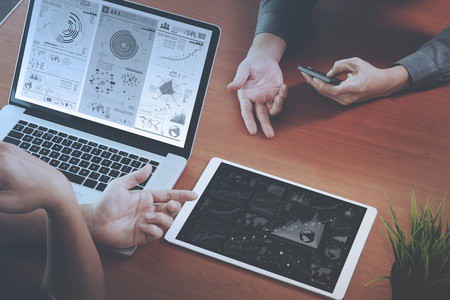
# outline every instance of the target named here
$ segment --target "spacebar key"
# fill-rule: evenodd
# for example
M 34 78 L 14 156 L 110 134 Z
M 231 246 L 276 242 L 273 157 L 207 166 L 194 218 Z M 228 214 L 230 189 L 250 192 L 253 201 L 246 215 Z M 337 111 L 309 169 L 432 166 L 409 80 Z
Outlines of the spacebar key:
M 66 172 L 68 171 L 58 170 L 61 172 L 66 176 L 69 181 L 77 184 L 81 184 L 84 180 L 85 178 L 81 176 L 72 173 Z

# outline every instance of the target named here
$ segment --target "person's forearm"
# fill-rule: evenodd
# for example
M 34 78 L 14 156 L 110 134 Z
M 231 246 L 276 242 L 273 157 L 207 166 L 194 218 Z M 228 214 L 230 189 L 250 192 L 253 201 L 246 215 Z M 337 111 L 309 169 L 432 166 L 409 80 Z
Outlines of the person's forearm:
M 104 299 L 104 279 L 102 267 L 99 256 L 75 199 L 73 199 L 56 209 L 49 210 L 47 213 L 47 263 L 44 278 L 42 283 L 42 287 L 51 292 L 56 298 L 67 299 Z
M 44 243 L 46 240 L 46 214 L 44 210 L 40 209 L 30 213 L 17 215 L 0 213 L 0 247 L 38 243 Z M 93 220 L 92 205 L 88 204 L 80 205 L 83 216 L 93 239 L 95 242 L 95 238 L 93 235 Z
M 264 57 L 272 58 L 278 62 L 280 61 L 286 49 L 287 45 L 285 41 L 281 38 L 273 34 L 269 33 L 260 33 L 254 37 L 253 43 L 248 52 L 248 56 L 251 55 L 256 55 Z

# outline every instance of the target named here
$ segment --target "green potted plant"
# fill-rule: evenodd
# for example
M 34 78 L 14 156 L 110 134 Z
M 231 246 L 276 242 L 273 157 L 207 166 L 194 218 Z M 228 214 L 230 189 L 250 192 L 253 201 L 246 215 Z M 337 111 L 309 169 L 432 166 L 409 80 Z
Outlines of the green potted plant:
M 369 283 L 383 279 L 390 279 L 392 290 L 392 299 L 450 299 L 450 230 L 448 222 L 445 217 L 444 199 L 435 211 L 427 199 L 425 206 L 419 208 L 414 193 L 412 195 L 411 208 L 409 216 L 411 227 L 409 233 L 404 229 L 400 225 L 392 205 L 389 203 L 392 219 L 392 224 L 382 217 L 382 221 L 387 230 L 387 236 L 391 244 L 394 254 L 395 261 L 392 267 L 390 276 L 384 276 L 373 280 Z

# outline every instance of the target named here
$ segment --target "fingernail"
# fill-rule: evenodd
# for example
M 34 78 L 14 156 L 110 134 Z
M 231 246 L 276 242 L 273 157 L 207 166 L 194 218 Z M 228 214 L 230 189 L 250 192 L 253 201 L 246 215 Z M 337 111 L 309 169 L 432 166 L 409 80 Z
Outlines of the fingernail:
M 153 213 L 148 213 L 147 212 L 146 217 L 148 220 L 152 220 L 155 219 L 156 215 Z
M 330 71 L 328 71 L 326 75 L 327 77 L 331 77 L 333 72 L 332 71 L 331 69 Z

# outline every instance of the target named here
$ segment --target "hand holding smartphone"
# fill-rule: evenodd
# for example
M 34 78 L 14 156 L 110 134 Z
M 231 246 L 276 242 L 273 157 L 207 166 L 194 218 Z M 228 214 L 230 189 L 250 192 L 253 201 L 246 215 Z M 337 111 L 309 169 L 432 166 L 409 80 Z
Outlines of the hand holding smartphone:
M 338 85 L 343 81 L 336 78 L 331 78 L 326 76 L 326 74 L 308 67 L 306 67 L 298 66 L 298 69 L 302 72 L 307 74 L 311 76 L 319 79 L 327 83 L 334 85 Z

